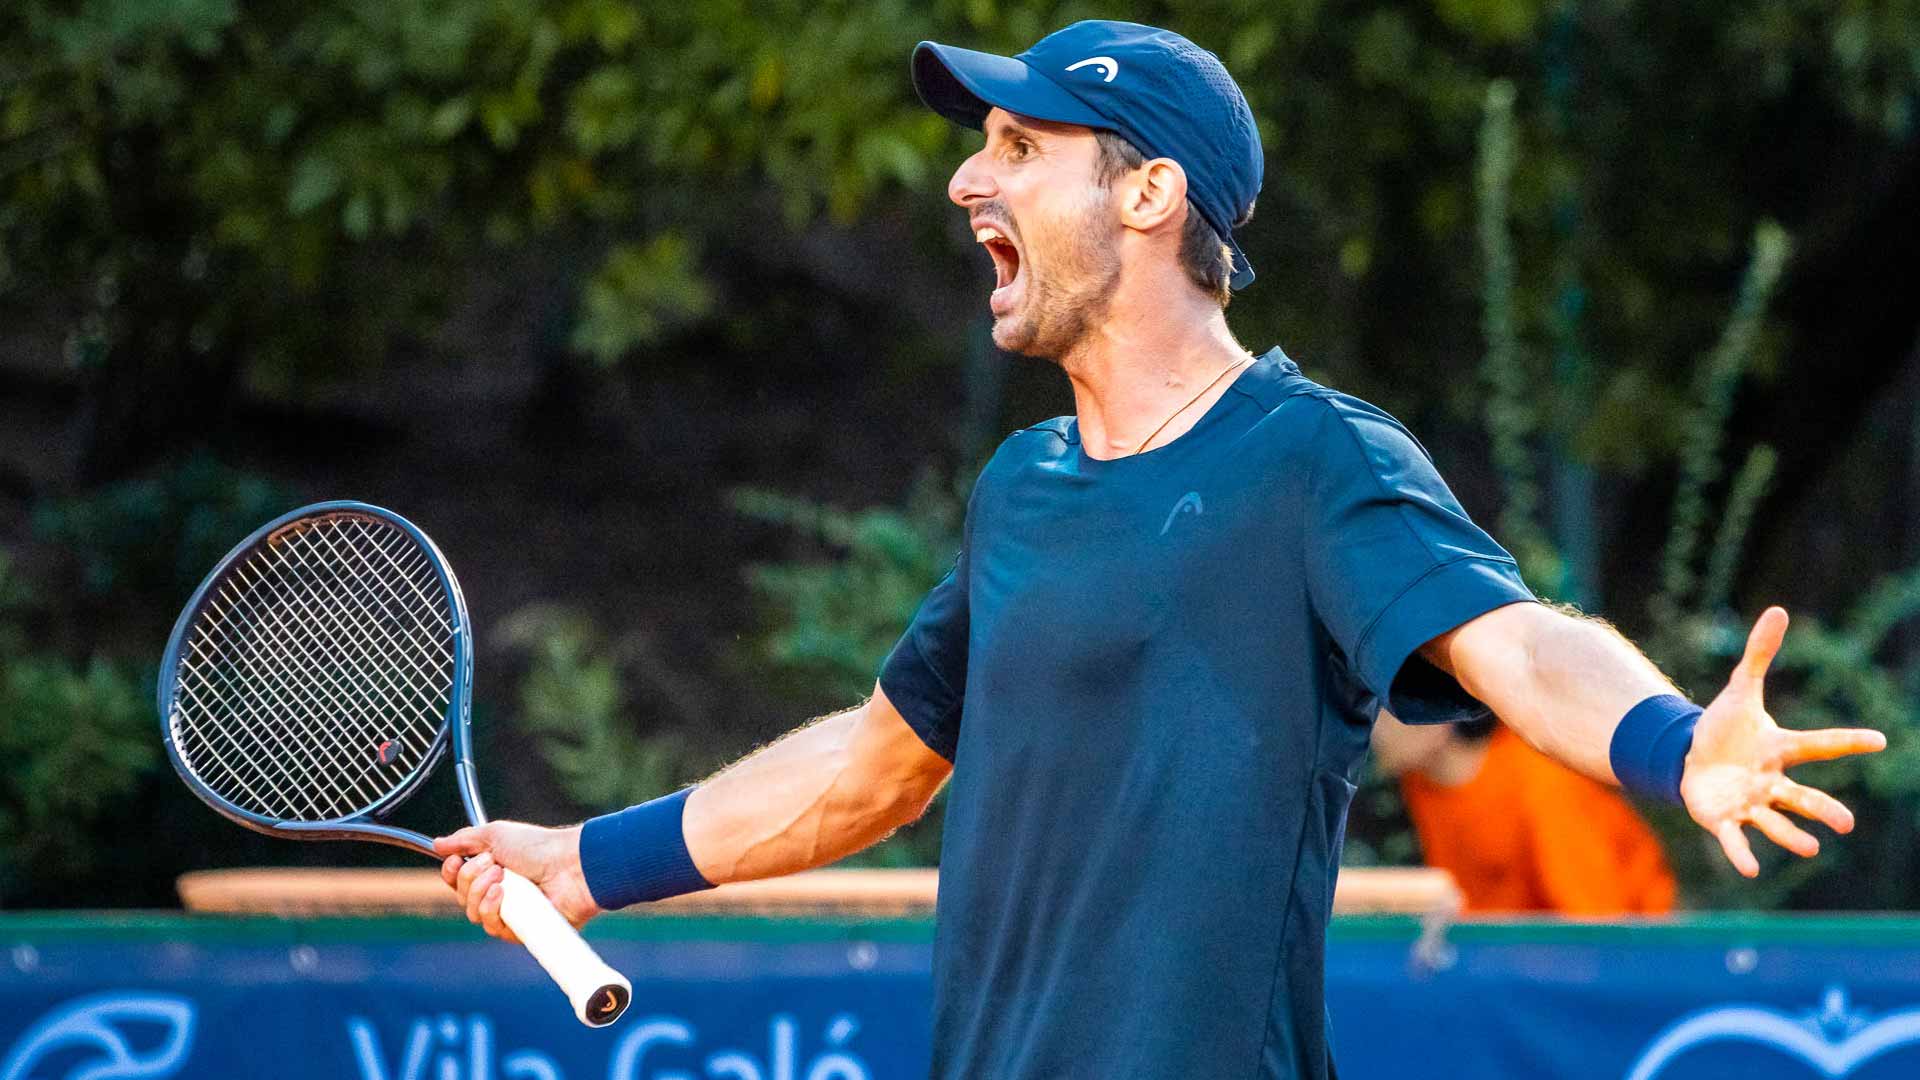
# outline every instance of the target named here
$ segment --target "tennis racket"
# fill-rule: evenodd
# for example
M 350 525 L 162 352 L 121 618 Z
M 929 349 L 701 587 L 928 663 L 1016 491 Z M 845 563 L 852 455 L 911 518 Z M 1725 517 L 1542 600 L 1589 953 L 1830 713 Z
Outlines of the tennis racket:
M 241 825 L 269 835 L 298 840 L 364 840 L 407 848 L 438 859 L 428 836 L 381 822 L 424 782 L 451 747 L 459 795 L 472 825 L 487 821 L 477 790 L 469 722 L 473 634 L 458 581 L 439 550 L 421 530 L 391 511 L 353 501 L 309 505 L 266 524 L 229 553 L 194 594 L 174 626 L 159 675 L 158 704 L 166 753 L 187 785 L 215 810 Z M 595 1028 L 615 1021 L 631 999 L 630 982 L 602 961 L 530 880 L 507 870 L 500 916 L 566 994 L 579 1020 Z

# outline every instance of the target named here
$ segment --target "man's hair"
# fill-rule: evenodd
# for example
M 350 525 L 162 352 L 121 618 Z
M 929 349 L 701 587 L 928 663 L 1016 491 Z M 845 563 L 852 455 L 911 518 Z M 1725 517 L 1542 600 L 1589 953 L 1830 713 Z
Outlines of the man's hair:
M 1179 250 L 1180 263 L 1191 281 L 1204 293 L 1217 300 L 1223 310 L 1231 301 L 1232 251 L 1189 199 Z M 1121 175 L 1144 164 L 1147 159 L 1142 151 L 1118 133 L 1103 129 L 1094 129 L 1099 152 L 1095 167 L 1096 181 L 1107 187 Z M 1250 210 L 1248 216 L 1235 224 L 1236 228 L 1252 216 Z

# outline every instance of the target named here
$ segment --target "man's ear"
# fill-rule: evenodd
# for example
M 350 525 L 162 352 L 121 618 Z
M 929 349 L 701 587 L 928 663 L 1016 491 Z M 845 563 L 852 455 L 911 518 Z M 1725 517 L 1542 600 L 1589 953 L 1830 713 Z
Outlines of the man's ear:
M 1169 225 L 1178 227 L 1187 202 L 1187 179 L 1181 166 L 1170 158 L 1154 158 L 1136 168 L 1123 186 L 1121 212 L 1123 225 L 1147 233 Z

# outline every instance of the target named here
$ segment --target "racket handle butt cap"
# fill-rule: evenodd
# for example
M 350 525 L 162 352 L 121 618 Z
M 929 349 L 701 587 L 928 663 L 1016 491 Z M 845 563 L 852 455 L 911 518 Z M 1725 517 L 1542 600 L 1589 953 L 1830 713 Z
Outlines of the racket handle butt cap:
M 565 993 L 577 1018 L 588 1027 L 603 1027 L 616 1021 L 631 1001 L 631 985 L 625 977 L 605 963 L 533 883 L 520 874 L 506 870 L 502 884 L 501 918 Z

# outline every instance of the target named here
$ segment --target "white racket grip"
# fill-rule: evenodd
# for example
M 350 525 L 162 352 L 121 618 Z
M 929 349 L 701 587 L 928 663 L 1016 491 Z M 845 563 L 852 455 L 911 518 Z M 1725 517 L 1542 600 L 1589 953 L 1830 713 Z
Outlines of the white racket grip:
M 565 993 L 579 1021 L 591 1027 L 604 1027 L 618 1018 L 632 998 L 629 980 L 605 963 L 530 879 L 505 869 L 500 917 Z

